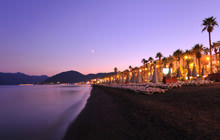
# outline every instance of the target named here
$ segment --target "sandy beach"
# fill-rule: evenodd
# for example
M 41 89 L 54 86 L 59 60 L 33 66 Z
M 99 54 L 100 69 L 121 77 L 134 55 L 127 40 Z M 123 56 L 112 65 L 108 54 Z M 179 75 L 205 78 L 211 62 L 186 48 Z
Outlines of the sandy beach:
M 134 139 L 138 140 L 147 139 L 152 140 L 165 139 L 174 140 L 179 139 L 183 140 L 190 139 L 210 139 L 214 140 L 220 138 L 220 84 L 215 83 L 214 85 L 194 87 L 194 86 L 184 87 L 170 90 L 164 94 L 144 95 L 121 89 L 116 89 L 104 87 L 94 86 L 86 106 L 75 121 L 70 126 L 63 140 L 116 140 L 114 139 L 125 140 Z

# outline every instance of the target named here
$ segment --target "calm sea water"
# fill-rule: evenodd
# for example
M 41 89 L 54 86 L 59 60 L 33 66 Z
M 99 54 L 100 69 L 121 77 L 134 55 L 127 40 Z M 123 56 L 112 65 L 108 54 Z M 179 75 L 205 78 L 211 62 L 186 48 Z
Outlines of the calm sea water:
M 60 140 L 64 135 L 69 125 L 77 116 L 84 107 L 89 96 L 90 96 L 91 88 L 90 86 L 83 86 L 79 87 L 75 86 L 66 86 L 39 85 L 35 86 L 0 86 L 0 140 Z

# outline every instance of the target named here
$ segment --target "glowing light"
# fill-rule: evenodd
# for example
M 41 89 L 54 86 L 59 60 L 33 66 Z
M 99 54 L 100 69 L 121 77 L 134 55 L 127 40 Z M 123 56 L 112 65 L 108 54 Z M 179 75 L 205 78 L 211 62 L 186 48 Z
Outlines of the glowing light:
M 156 69 L 157 68 L 160 66 L 156 65 Z
M 143 70 L 138 70 L 141 72 Z
M 147 68 L 144 69 L 147 70 Z
M 190 66 L 193 67 L 193 63 L 191 63 Z
M 186 59 L 189 57 L 187 56 L 183 57 Z
M 92 48 L 91 53 L 95 53 L 95 50 L 93 49 Z
M 209 61 L 211 59 L 209 57 L 205 57 L 207 58 L 205 59 Z

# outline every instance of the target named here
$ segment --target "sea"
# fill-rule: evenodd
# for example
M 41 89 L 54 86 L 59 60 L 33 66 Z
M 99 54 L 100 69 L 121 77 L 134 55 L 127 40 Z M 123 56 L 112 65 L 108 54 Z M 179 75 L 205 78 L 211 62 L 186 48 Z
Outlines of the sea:
M 68 127 L 76 118 L 85 106 L 90 95 L 92 87 L 89 85 L 83 85 L 79 86 L 71 85 L 35 85 L 21 86 L 18 85 L 14 86 L 0 86 L 0 140 L 60 140 L 63 138 Z

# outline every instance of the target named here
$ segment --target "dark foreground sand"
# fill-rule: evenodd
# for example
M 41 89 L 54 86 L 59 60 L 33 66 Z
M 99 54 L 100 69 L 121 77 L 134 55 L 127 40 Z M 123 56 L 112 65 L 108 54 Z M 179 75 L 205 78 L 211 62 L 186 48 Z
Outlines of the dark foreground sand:
M 139 94 L 129 91 L 118 89 L 94 86 L 87 104 L 84 110 L 80 114 L 73 124 L 71 124 L 63 140 L 128 140 L 132 139 L 139 140 L 145 139 L 154 140 L 162 140 L 166 139 L 171 140 L 179 140 L 194 139 L 215 140 L 220 139 L 220 84 L 216 84 L 211 86 L 191 87 L 183 87 L 179 89 L 175 89 L 169 90 L 166 94 L 144 95 Z

